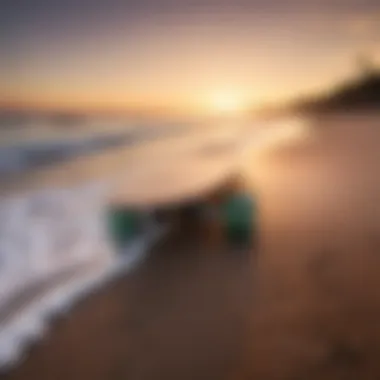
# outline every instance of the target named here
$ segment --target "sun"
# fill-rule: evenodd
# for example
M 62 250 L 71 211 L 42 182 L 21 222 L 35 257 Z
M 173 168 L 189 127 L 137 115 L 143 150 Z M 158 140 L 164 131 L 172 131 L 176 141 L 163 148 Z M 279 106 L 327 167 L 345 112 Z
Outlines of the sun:
M 231 92 L 226 91 L 224 92 L 219 92 L 214 94 L 210 96 L 209 104 L 210 112 L 218 114 L 239 114 L 245 111 L 248 107 L 247 102 L 243 97 L 238 94 Z

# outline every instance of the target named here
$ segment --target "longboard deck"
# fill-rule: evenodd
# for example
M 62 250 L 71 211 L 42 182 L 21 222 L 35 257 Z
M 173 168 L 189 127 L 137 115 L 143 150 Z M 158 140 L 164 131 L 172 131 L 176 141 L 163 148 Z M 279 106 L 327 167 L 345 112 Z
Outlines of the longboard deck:
M 234 187 L 236 178 L 240 175 L 235 152 L 219 157 L 200 157 L 186 154 L 170 155 L 161 161 L 150 159 L 146 156 L 146 161 L 134 162 L 126 167 L 126 176 L 117 180 L 111 192 L 110 203 L 110 215 L 111 227 L 118 238 L 127 241 L 137 231 L 129 222 L 123 223 L 124 218 L 126 222 L 134 218 L 135 213 L 145 214 L 154 211 L 165 210 L 179 212 L 180 217 L 175 217 L 177 224 L 179 218 L 183 222 L 186 217 L 179 211 L 190 205 L 201 205 L 200 222 L 207 230 L 207 224 L 215 224 L 224 236 L 233 239 L 236 226 L 229 215 L 222 210 L 231 195 L 243 189 Z M 239 232 L 243 232 L 238 239 L 247 241 L 251 224 L 251 218 L 246 218 L 238 227 Z M 217 216 L 208 216 L 208 211 Z M 251 209 L 248 213 L 252 214 Z

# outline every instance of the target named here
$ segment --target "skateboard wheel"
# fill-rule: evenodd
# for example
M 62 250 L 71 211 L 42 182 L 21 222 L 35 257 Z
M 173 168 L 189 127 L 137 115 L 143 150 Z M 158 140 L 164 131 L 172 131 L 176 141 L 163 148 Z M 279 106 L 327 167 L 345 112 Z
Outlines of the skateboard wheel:
M 225 201 L 222 205 L 222 221 L 224 228 L 224 233 L 228 242 L 234 244 L 247 244 L 251 242 L 254 231 L 254 203 L 252 199 L 245 194 L 233 194 L 225 200 Z
M 112 239 L 117 247 L 121 247 L 138 236 L 141 231 L 141 220 L 140 216 L 137 212 L 121 208 L 113 208 L 108 211 L 108 229 Z

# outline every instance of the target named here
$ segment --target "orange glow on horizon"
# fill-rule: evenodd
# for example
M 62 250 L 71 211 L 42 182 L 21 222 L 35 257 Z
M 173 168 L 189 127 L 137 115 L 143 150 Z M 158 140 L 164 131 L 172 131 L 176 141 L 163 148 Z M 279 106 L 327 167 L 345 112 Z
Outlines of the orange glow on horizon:
M 105 112 L 136 113 L 161 114 L 181 114 L 193 116 L 238 115 L 256 106 L 245 97 L 236 92 L 228 91 L 218 91 L 207 97 L 194 95 L 191 99 L 184 97 L 174 96 L 158 99 L 152 97 L 144 99 L 131 96 L 121 98 L 116 96 L 103 98 L 102 94 L 89 94 L 89 96 L 79 96 L 75 94 L 64 96 L 47 97 L 41 95 L 30 100 L 28 96 L 19 96 L 9 97 L 5 100 L 0 99 L 0 107 L 12 109 L 27 109 L 50 112 L 59 111 L 99 113 Z
M 215 93 L 209 97 L 208 104 L 209 112 L 214 114 L 223 115 L 240 115 L 244 113 L 254 106 L 254 104 L 240 93 L 229 90 L 223 90 Z

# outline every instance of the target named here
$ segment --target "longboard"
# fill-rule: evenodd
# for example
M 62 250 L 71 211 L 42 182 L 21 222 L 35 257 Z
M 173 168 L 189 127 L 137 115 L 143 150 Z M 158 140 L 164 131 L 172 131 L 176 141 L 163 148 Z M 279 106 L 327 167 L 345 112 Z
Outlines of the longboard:
M 111 232 L 119 245 L 125 244 L 143 231 L 147 213 L 151 213 L 157 210 L 183 210 L 192 205 L 204 210 L 204 223 L 213 223 L 218 225 L 227 240 L 233 242 L 250 240 L 254 210 L 253 203 L 249 201 L 241 188 L 236 187 L 237 170 L 232 161 L 216 162 L 212 160 L 186 159 L 174 165 L 160 163 L 144 164 L 129 171 L 129 175 L 115 184 L 110 201 L 109 224 Z M 207 218 L 209 214 L 213 214 L 212 218 Z

